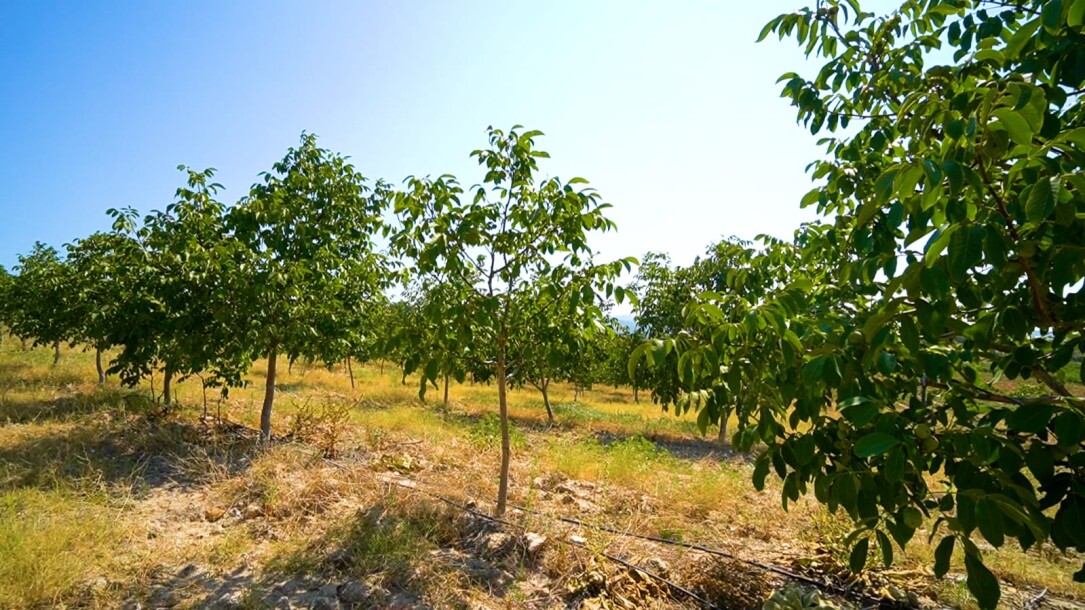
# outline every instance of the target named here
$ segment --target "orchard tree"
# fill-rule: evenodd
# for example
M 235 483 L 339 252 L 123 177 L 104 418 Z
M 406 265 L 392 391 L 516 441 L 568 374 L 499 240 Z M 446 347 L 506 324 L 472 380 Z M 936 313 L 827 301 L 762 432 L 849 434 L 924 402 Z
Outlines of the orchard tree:
M 706 295 L 686 309 L 688 332 L 652 349 L 679 353 L 679 376 L 697 382 L 703 400 L 726 400 L 739 410 L 738 446 L 745 451 L 763 442 L 753 475 L 759 488 L 771 470 L 783 479 L 784 505 L 809 489 L 832 510 L 844 509 L 855 521 L 851 567 L 862 570 L 873 541 L 887 564 L 926 520 L 935 551 L 935 574 L 946 574 L 953 554 L 962 555 L 969 589 L 983 608 L 995 608 L 1000 597 L 998 580 L 984 564 L 977 536 L 997 548 L 1014 539 L 1024 550 L 1046 541 L 1061 549 L 1085 550 L 1085 400 L 1081 386 L 1064 383 L 1060 373 L 1084 347 L 1085 303 L 1081 289 L 1085 271 L 1085 113 L 1080 102 L 1085 78 L 1085 1 L 907 2 L 887 15 L 862 12 L 856 2 L 827 1 L 771 20 L 762 33 L 796 38 L 809 55 L 825 61 L 816 75 L 784 74 L 784 94 L 797 108 L 800 122 L 823 139 L 827 156 L 811 166 L 819 185 L 801 201 L 834 220 L 831 226 L 806 227 L 793 245 L 800 264 L 781 247 L 750 262 L 785 279 L 746 304 L 744 320 L 735 323 L 727 295 Z M 1024 399 L 1000 389 L 999 379 L 1036 379 L 1049 394 Z M 742 357 L 757 353 L 756 366 L 742 366 Z M 1085 582 L 1085 566 L 1073 578 Z
M 4 334 L 11 332 L 11 326 L 9 309 L 11 305 L 13 296 L 11 292 L 14 280 L 13 276 L 0 264 L 0 327 L 3 327 L 0 331 L 0 341 L 2 341 Z
M 98 232 L 67 245 L 67 262 L 69 269 L 69 312 L 75 323 L 74 340 L 94 348 L 98 384 L 105 384 L 106 370 L 102 359 L 103 351 L 114 346 L 131 323 L 129 307 L 131 303 L 129 296 L 134 286 L 132 268 L 139 259 L 139 245 L 131 235 L 121 230 L 123 222 L 113 232 Z
M 303 134 L 298 148 L 292 148 L 228 215 L 228 227 L 246 250 L 234 292 L 245 303 L 246 340 L 249 353 L 266 355 L 268 369 L 261 418 L 261 434 L 269 440 L 278 358 L 281 353 L 291 361 L 301 357 L 320 359 L 329 364 L 343 360 L 356 340 L 355 328 L 367 309 L 380 306 L 387 275 L 384 262 L 374 246 L 374 237 L 382 230 L 383 184 L 371 192 L 364 177 L 342 156 L 318 147 L 315 135 Z
M 593 302 L 623 269 L 631 267 L 631 259 L 600 265 L 593 264 L 588 238 L 591 232 L 613 230 L 614 224 L 603 215 L 607 207 L 581 177 L 564 182 L 557 178 L 538 179 L 538 158 L 549 156 L 533 146 L 539 131 L 521 132 L 518 126 L 509 131 L 489 128 L 489 148 L 472 152 L 486 173 L 482 183 L 467 198 L 455 177 L 408 178 L 404 189 L 395 194 L 395 212 L 402 224 L 391 240 L 397 252 L 410 261 L 420 282 L 447 286 L 456 297 L 445 311 L 435 312 L 433 322 L 450 326 L 464 344 L 492 346 L 502 439 L 500 477 L 496 514 L 502 515 L 506 510 L 510 454 L 507 391 L 510 354 L 515 351 L 516 321 L 528 317 L 516 308 L 535 299 L 571 308 Z M 571 285 L 578 288 L 564 297 Z
M 22 339 L 33 338 L 33 345 L 51 345 L 54 350 L 53 367 L 59 363 L 61 342 L 71 341 L 76 332 L 76 322 L 68 305 L 71 300 L 69 270 L 54 248 L 37 242 L 29 254 L 18 256 L 18 263 L 15 268 L 18 273 L 13 279 L 9 292 L 10 302 L 7 308 L 12 331 Z
M 552 296 L 547 290 L 526 291 L 525 298 L 515 303 L 509 310 L 517 317 L 511 321 L 508 360 L 509 379 L 518 386 L 531 385 L 541 393 L 549 424 L 554 424 L 554 414 L 549 395 L 550 384 L 554 381 L 572 381 L 580 386 L 598 380 L 603 356 L 597 346 L 608 330 L 603 324 L 605 318 L 602 296 L 589 287 L 588 291 L 583 290 L 584 286 L 569 285 L 563 291 Z M 554 301 L 554 297 L 565 299 L 576 299 L 576 305 Z
M 404 294 L 408 301 L 402 311 L 406 318 L 398 326 L 393 341 L 396 349 L 401 355 L 403 379 L 421 369 L 422 373 L 419 378 L 419 399 L 424 401 L 429 385 L 436 385 L 439 378 L 443 385 L 443 408 L 449 408 L 449 386 L 452 378 L 461 383 L 465 382 L 469 362 L 478 355 L 478 346 L 472 344 L 463 329 L 442 322 L 442 313 L 455 306 L 459 295 L 455 286 L 449 284 L 414 285 Z

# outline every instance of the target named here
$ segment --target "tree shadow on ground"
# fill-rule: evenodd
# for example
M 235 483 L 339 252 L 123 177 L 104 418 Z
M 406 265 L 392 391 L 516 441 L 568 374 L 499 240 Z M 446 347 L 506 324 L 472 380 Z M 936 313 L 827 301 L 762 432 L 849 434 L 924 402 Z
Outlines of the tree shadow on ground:
M 470 589 L 503 598 L 511 592 L 515 574 L 528 564 L 521 538 L 503 533 L 489 522 L 434 500 L 411 495 L 391 494 L 333 524 L 300 548 L 289 549 L 269 558 L 259 576 L 242 568 L 220 575 L 211 575 L 194 565 L 185 566 L 174 573 L 153 579 L 153 585 L 138 597 L 153 606 L 183 600 L 197 607 L 331 608 L 346 607 L 366 608 L 377 607 L 412 608 L 429 607 L 423 600 L 444 607 L 465 607 Z
M 734 451 L 729 444 L 722 445 L 716 441 L 703 438 L 687 438 L 659 433 L 637 434 L 620 434 L 608 431 L 597 431 L 594 435 L 601 445 L 606 446 L 619 442 L 623 442 L 635 438 L 643 438 L 649 441 L 659 450 L 667 453 L 676 458 L 693 461 L 706 460 L 747 462 L 752 460 L 754 456 L 744 453 Z
M 0 491 L 21 488 L 47 489 L 87 485 L 125 488 L 137 495 L 168 484 L 190 487 L 201 484 L 213 465 L 215 472 L 238 473 L 250 466 L 257 441 L 197 424 L 189 424 L 156 417 L 109 414 L 94 421 L 86 421 L 77 426 L 57 426 L 29 431 L 0 446 Z
M 87 392 L 73 392 L 47 400 L 13 400 L 4 395 L 0 387 L 0 422 L 15 424 L 61 420 L 74 416 L 89 415 L 105 411 L 141 414 L 150 412 L 154 407 L 153 403 L 144 395 L 134 391 L 123 389 L 106 387 Z M 56 384 L 54 379 L 49 385 Z

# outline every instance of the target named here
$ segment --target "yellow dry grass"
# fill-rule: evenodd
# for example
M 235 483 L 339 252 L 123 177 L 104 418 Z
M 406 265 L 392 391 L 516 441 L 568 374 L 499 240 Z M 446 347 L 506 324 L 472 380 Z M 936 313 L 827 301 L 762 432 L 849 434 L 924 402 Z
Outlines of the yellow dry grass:
M 357 573 L 378 571 L 390 578 L 414 574 L 428 596 L 455 580 L 448 571 L 427 572 L 414 565 L 452 535 L 446 519 L 380 481 L 376 474 L 386 470 L 402 471 L 459 500 L 474 499 L 484 510 L 496 492 L 496 390 L 486 384 L 453 384 L 449 410 L 440 408 L 442 389 L 430 388 L 426 405 L 419 401 L 416 377 L 404 382 L 393 364 L 354 365 L 355 388 L 343 367 L 282 363 L 272 429 L 282 435 L 325 404 L 350 404 L 333 444 L 345 457 L 329 460 L 318 430 L 308 432 L 313 444 L 259 448 L 250 438 L 223 433 L 197 423 L 204 407 L 248 428 L 257 426 L 267 364 L 255 362 L 246 387 L 231 389 L 225 400 L 192 378 L 174 384 L 179 411 L 162 420 L 147 397 L 162 390 L 160 377 L 130 392 L 111 381 L 101 388 L 94 382 L 93 354 L 67 348 L 58 367 L 51 367 L 51 350 L 19 351 L 17 343 L 6 339 L 0 347 L 0 607 L 68 605 L 112 606 L 131 596 L 143 596 L 164 571 L 193 561 L 224 574 L 242 565 L 254 572 L 323 570 L 321 550 L 330 544 L 350 547 L 363 559 Z M 533 480 L 556 476 L 598 485 L 587 520 L 652 535 L 707 542 L 776 557 L 800 555 L 846 534 L 846 529 L 818 526 L 832 521 L 813 501 L 802 500 L 785 513 L 774 483 L 764 493 L 752 490 L 750 467 L 741 456 L 728 460 L 711 442 L 698 438 L 692 417 L 664 413 L 644 392 L 638 405 L 628 388 L 597 387 L 573 400 L 573 388 L 558 383 L 550 390 L 558 421 L 549 428 L 538 392 L 518 388 L 509 393 L 515 447 L 511 501 L 517 505 L 576 513 L 576 505 L 547 505 Z M 987 554 L 990 564 L 1003 579 L 1070 597 L 1082 595 L 1069 576 L 1081 560 L 1045 551 L 1025 553 L 1009 548 Z M 905 569 L 929 566 L 932 550 L 921 533 L 899 560 Z M 372 532 L 361 526 L 375 507 L 398 517 Z M 960 587 L 942 585 L 946 601 L 958 599 Z M 219 520 L 235 515 L 239 525 L 221 529 Z M 593 544 L 615 544 L 614 537 L 593 537 Z M 562 550 L 553 561 L 577 562 Z

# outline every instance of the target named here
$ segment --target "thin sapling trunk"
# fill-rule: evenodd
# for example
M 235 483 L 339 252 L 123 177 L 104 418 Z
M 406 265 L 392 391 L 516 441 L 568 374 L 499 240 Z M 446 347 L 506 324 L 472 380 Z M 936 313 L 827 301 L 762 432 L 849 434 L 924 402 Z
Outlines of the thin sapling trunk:
M 273 342 L 268 352 L 268 362 L 264 401 L 262 406 L 260 423 L 261 437 L 263 441 L 270 441 L 271 437 L 271 416 L 275 394 L 276 374 L 277 352 L 277 344 Z

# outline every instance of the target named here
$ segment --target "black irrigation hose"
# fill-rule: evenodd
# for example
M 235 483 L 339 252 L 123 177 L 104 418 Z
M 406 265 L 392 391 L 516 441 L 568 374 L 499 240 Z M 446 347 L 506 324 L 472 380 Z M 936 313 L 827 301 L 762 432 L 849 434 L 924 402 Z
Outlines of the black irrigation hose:
M 744 563 L 762 570 L 771 572 L 824 589 L 829 589 L 839 594 L 856 597 L 878 602 L 877 598 L 833 584 L 799 574 L 781 567 L 741 557 L 727 551 L 717 549 L 694 543 L 689 543 L 658 537 L 627 532 L 606 526 L 591 524 L 574 518 L 561 516 L 552 516 L 556 520 L 586 528 L 626 537 L 694 550 L 712 555 L 720 556 Z M 520 510 L 542 516 L 548 516 L 536 511 L 518 506 L 513 506 Z

